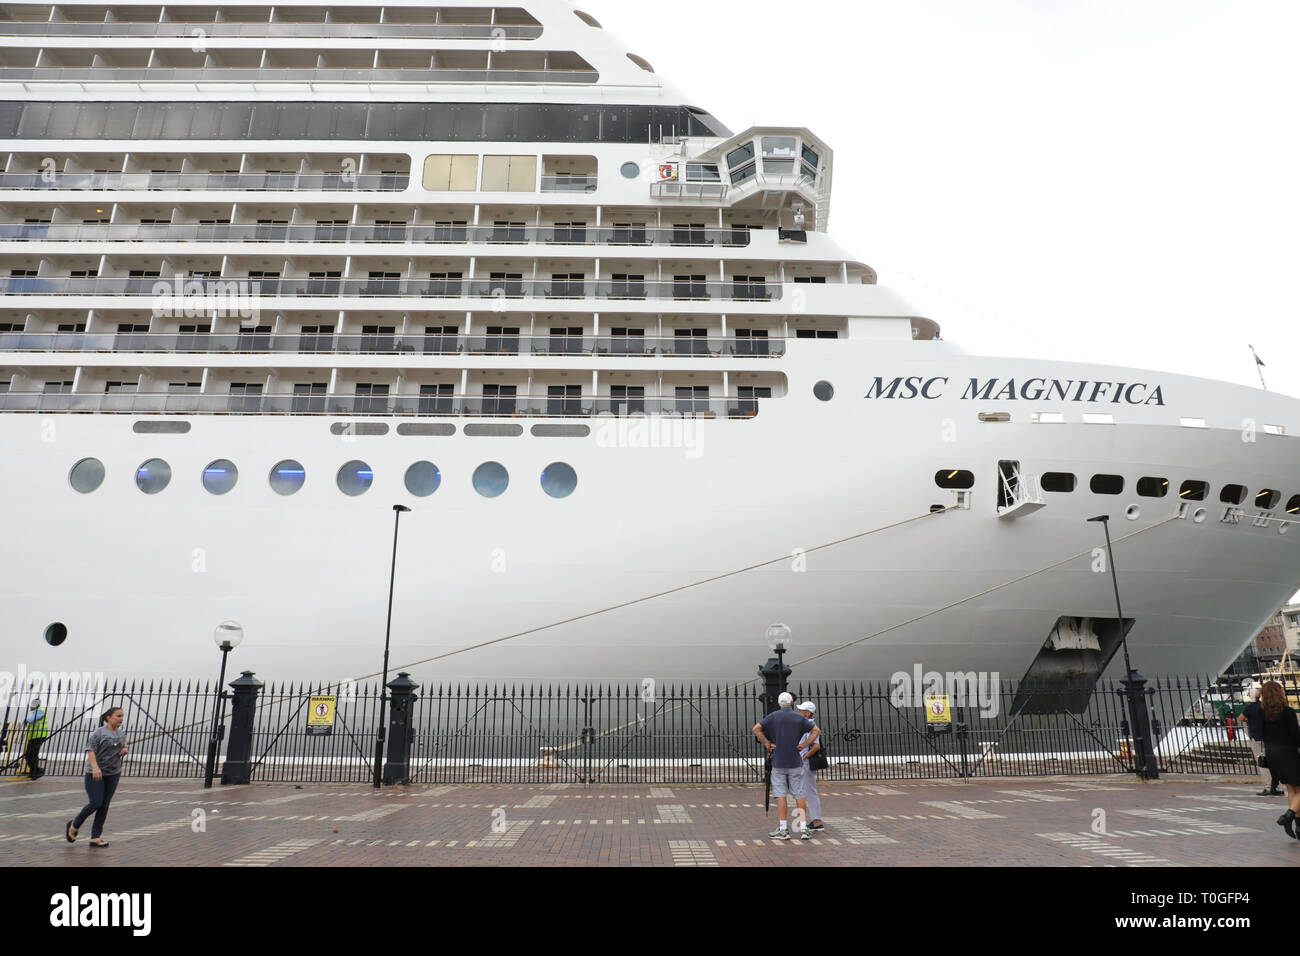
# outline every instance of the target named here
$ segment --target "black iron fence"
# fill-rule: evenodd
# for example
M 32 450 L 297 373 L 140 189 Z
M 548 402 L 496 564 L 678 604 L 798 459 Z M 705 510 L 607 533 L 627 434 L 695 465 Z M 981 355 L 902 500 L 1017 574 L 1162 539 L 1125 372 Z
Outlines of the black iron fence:
M 402 776 L 415 783 L 508 782 L 659 783 L 761 782 L 764 756 L 751 731 L 764 712 L 760 688 L 753 682 L 735 686 L 498 685 L 486 684 L 429 685 L 419 689 L 410 709 L 409 760 Z M 952 692 L 951 725 L 936 733 L 918 689 L 885 682 L 792 682 L 790 692 L 813 701 L 831 765 L 822 775 L 834 781 L 1120 773 L 1134 771 L 1134 752 L 1122 687 L 1108 682 L 1068 687 L 1007 682 L 985 685 L 973 680 Z M 41 693 L 50 736 L 41 745 L 39 761 L 46 775 L 82 775 L 86 738 L 107 706 L 123 706 L 129 750 L 123 773 L 132 776 L 202 778 L 218 695 L 211 684 L 124 683 L 90 688 L 48 687 Z M 341 686 L 301 684 L 263 686 L 256 699 L 249 763 L 252 781 L 368 782 L 373 779 L 379 705 L 378 683 Z M 1159 768 L 1166 773 L 1253 774 L 1257 769 L 1244 733 L 1235 725 L 1241 704 L 1223 696 L 1213 679 L 1165 678 L 1147 685 Z M 15 693 L 5 705 L 0 737 L 0 765 L 8 777 L 23 773 L 29 739 L 27 698 Z M 1286 685 L 1294 701 L 1300 688 L 1293 678 Z M 316 712 L 327 703 L 328 722 Z

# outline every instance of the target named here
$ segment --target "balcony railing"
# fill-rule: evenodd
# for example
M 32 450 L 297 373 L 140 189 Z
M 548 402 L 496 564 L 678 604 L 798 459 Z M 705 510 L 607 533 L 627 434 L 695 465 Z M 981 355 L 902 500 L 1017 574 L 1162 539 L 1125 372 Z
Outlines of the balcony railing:
M 57 276 L 0 277 L 0 295 L 171 296 L 181 299 L 192 298 L 230 299 L 318 297 L 378 297 L 383 298 L 468 297 L 488 299 L 599 299 L 622 300 L 661 299 L 681 301 L 730 301 L 769 302 L 782 299 L 781 285 L 698 281 L 614 281 L 479 279 L 312 278 L 308 277 L 266 278 L 235 276 L 190 280 L 167 277 L 79 277 Z
M 227 190 L 256 191 L 364 191 L 387 192 L 405 190 L 409 184 L 409 175 L 382 173 L 264 173 L 180 172 L 153 173 L 139 172 L 10 172 L 0 174 L 0 189 L 77 190 L 148 190 L 152 191 Z
M 596 191 L 598 183 L 597 175 L 551 176 L 544 175 L 541 180 L 541 191 L 555 193 L 590 193 Z
M 115 37 L 253 37 L 321 37 L 375 38 L 392 37 L 455 39 L 507 39 L 532 40 L 542 36 L 542 26 L 536 25 L 381 23 L 217 22 L 146 22 L 0 21 L 0 36 Z
M 568 336 L 505 334 L 382 333 L 340 334 L 325 332 L 257 333 L 168 333 L 104 332 L 84 333 L 0 332 L 0 352 L 53 352 L 249 354 L 373 354 L 578 356 L 779 358 L 785 354 L 784 338 L 738 338 L 662 335 L 596 335 Z
M 345 225 L 237 223 L 225 224 L 173 223 L 0 223 L 0 241 L 97 241 L 130 242 L 171 241 L 204 242 L 402 243 L 610 245 L 673 246 L 741 248 L 750 245 L 751 235 L 749 229 L 714 229 L 685 231 L 680 229 L 629 229 L 564 226 L 453 226 L 429 224 L 401 225 L 354 224 Z M 6 174 L 0 174 L 0 188 Z
M 599 81 L 599 72 L 587 70 L 530 70 L 462 69 L 306 68 L 294 69 L 219 67 L 210 68 L 126 67 L 0 67 L 0 82 L 216 82 L 239 83 L 262 82 L 370 82 L 475 84 L 488 83 L 530 84 L 593 84 Z
M 745 419 L 755 418 L 764 399 L 738 398 L 684 398 L 662 397 L 632 398 L 550 396 L 416 395 L 369 396 L 363 395 L 214 395 L 154 393 L 56 393 L 0 392 L 0 412 L 211 415 L 310 415 L 384 417 L 573 418 L 660 416 Z

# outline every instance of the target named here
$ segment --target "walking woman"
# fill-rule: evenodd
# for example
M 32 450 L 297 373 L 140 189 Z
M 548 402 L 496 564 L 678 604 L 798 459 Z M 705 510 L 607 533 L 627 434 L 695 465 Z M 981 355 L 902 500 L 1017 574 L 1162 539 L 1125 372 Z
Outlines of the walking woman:
M 93 847 L 107 847 L 109 843 L 101 838 L 109 806 L 120 779 L 121 759 L 128 751 L 121 729 L 124 718 L 122 709 L 114 706 L 100 716 L 100 725 L 88 738 L 84 784 L 90 802 L 65 827 L 65 836 L 68 842 L 75 842 L 80 827 L 90 815 L 95 814 L 89 845 Z
M 1264 715 L 1264 738 L 1267 767 L 1286 788 L 1289 808 L 1277 821 L 1291 837 L 1300 839 L 1300 830 L 1296 824 L 1297 814 L 1300 814 L 1300 727 L 1296 713 L 1288 704 L 1282 687 L 1276 680 L 1264 684 L 1261 699 Z

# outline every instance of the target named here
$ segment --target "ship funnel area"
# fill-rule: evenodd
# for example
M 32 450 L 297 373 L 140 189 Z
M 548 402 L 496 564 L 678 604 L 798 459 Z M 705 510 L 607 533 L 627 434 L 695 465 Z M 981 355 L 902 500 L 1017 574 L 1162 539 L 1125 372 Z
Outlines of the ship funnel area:
M 1011 714 L 1083 713 L 1087 708 L 1094 688 L 1120 646 L 1122 639 L 1134 625 L 1134 619 L 1124 618 L 1121 626 L 1115 619 L 1087 618 L 1061 616 L 1052 628 L 1044 645 L 1025 674 L 1011 708 Z

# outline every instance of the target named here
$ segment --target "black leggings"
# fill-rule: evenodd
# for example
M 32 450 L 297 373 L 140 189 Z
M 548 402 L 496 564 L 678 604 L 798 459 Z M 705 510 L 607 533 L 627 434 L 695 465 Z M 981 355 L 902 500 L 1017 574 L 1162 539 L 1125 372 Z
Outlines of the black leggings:
M 84 785 L 90 801 L 79 813 L 73 822 L 74 828 L 79 829 L 87 818 L 94 813 L 91 839 L 98 839 L 102 834 L 109 806 L 120 779 L 120 774 L 102 775 L 102 780 L 96 781 L 92 773 L 84 776 Z

